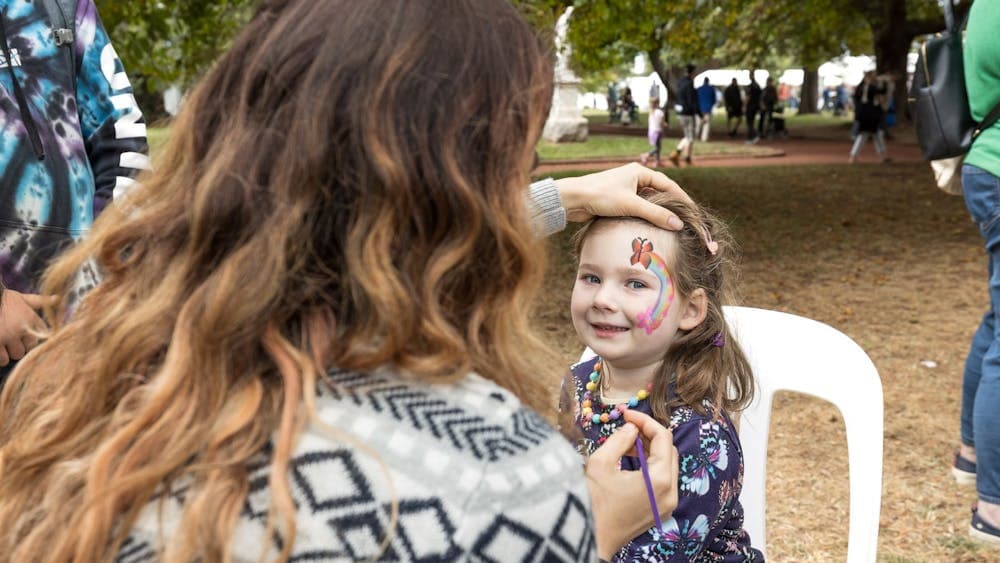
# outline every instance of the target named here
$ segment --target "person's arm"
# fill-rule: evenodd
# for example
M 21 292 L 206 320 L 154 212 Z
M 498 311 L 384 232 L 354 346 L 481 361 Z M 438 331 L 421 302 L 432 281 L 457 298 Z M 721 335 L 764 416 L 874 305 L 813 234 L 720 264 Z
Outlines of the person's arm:
M 597 216 L 633 216 L 641 218 L 668 230 L 678 230 L 684 226 L 673 213 L 647 201 L 636 194 L 642 189 L 648 188 L 668 192 L 678 197 L 689 200 L 689 196 L 673 181 L 663 174 L 635 163 L 592 174 L 555 180 L 547 178 L 531 184 L 529 191 L 533 223 L 539 236 L 548 236 L 565 228 L 566 221 L 582 222 Z
M 586 471 L 594 518 L 595 537 L 599 558 L 607 561 L 625 544 L 653 525 L 654 521 L 644 477 L 641 471 L 623 471 L 618 468 L 622 456 L 636 456 L 634 445 L 637 437 L 642 435 L 652 485 L 661 519 L 668 520 L 678 503 L 678 456 L 670 431 L 647 415 L 628 409 L 623 416 L 629 422 L 620 428 L 596 451 L 588 459 Z
M 75 55 L 78 62 L 76 93 L 81 129 L 95 181 L 94 210 L 96 215 L 115 197 L 122 195 L 134 182 L 133 178 L 149 166 L 145 121 L 134 97 L 132 88 L 123 66 L 109 39 L 96 10 L 93 0 L 81 0 L 76 17 Z

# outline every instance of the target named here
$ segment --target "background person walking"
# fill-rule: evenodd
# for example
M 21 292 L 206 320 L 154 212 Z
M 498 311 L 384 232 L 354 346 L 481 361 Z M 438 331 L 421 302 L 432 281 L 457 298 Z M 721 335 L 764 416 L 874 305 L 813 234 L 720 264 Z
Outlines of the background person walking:
M 744 103 L 741 90 L 735 77 L 730 84 L 724 92 L 724 99 L 727 115 L 727 126 L 729 137 L 736 137 L 738 134 L 738 129 L 743 116 L 743 109 Z
M 697 94 L 699 106 L 699 110 L 701 114 L 699 121 L 700 138 L 703 143 L 709 140 L 711 116 L 717 101 L 717 93 L 715 87 L 710 84 L 709 79 L 705 77 L 702 86 L 697 88 Z
M 641 155 L 640 160 L 643 165 L 647 165 L 651 157 L 656 159 L 654 160 L 656 168 L 661 166 L 661 147 L 664 124 L 664 112 L 660 105 L 660 99 L 655 97 L 650 100 L 650 104 L 648 122 L 648 140 L 651 146 L 651 150 L 647 153 Z
M 849 163 L 855 163 L 860 148 L 867 138 L 873 139 L 876 149 L 883 162 L 887 161 L 886 151 L 882 126 L 882 96 L 884 91 L 875 79 L 875 74 L 872 70 L 865 74 L 861 84 L 854 91 L 855 117 L 855 126 L 857 133 L 849 157 Z
M 759 139 L 755 122 L 756 116 L 760 110 L 761 98 L 761 88 L 757 83 L 755 77 L 755 71 L 751 71 L 750 76 L 750 83 L 747 89 L 746 108 L 747 138 L 747 143 L 751 144 L 756 143 Z
M 699 107 L 698 98 L 693 79 L 695 72 L 695 65 L 689 64 L 686 68 L 687 74 L 678 81 L 678 119 L 683 132 L 683 137 L 669 157 L 674 166 L 680 166 L 680 156 L 684 152 L 686 164 L 692 164 L 692 156 L 693 146 L 696 136 L 697 123 L 701 115 Z
M 775 88 L 773 78 L 769 77 L 766 80 L 766 85 L 761 94 L 760 107 L 761 112 L 758 125 L 758 134 L 762 137 L 768 137 L 773 127 L 772 122 L 772 114 L 775 110 L 778 100 L 777 88 Z

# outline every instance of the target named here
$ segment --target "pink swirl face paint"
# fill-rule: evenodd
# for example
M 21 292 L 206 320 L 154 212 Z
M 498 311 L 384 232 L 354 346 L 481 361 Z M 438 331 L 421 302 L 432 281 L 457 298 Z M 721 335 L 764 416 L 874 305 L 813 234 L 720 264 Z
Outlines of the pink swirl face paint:
M 656 302 L 647 310 L 637 316 L 637 325 L 645 330 L 647 334 L 652 334 L 655 329 L 659 327 L 667 315 L 675 295 L 673 284 L 665 260 L 654 252 L 652 243 L 642 238 L 635 238 L 632 242 L 632 254 L 630 264 L 641 264 L 657 278 L 660 284 L 659 292 Z

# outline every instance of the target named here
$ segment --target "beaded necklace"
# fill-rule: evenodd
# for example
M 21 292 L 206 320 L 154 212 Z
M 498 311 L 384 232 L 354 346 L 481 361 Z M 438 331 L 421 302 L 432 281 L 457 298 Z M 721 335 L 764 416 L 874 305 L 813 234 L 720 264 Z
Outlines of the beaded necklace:
M 654 383 L 649 382 L 644 389 L 638 390 L 628 401 L 613 405 L 603 405 L 596 392 L 599 387 L 603 361 L 599 360 L 595 365 L 593 370 L 589 376 L 589 382 L 585 385 L 586 390 L 581 405 L 581 411 L 580 422 L 584 427 L 588 427 L 592 424 L 608 425 L 618 420 L 627 409 L 636 407 L 642 401 L 649 397 Z

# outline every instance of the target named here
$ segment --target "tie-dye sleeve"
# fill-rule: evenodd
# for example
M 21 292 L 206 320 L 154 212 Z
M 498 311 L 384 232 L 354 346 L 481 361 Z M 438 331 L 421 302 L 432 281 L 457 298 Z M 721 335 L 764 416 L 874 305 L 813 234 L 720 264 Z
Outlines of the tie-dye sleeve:
M 81 127 L 95 181 L 94 211 L 96 216 L 114 197 L 120 197 L 134 182 L 133 178 L 142 170 L 149 168 L 145 121 L 134 96 L 132 88 L 123 66 L 100 20 L 93 0 L 79 0 L 75 19 L 76 29 L 75 52 L 78 66 L 76 91 Z

